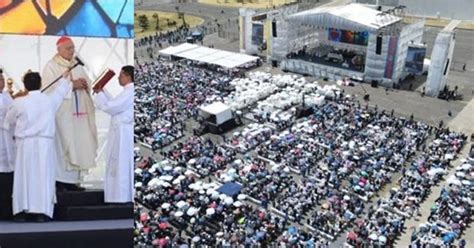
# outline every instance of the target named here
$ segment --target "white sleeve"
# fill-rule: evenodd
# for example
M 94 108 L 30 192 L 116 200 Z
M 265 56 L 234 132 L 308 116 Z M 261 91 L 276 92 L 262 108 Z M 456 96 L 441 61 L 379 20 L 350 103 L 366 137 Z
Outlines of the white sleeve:
M 101 92 L 98 93 L 95 98 L 95 101 L 97 108 L 111 115 L 116 115 L 120 113 L 125 111 L 131 107 L 133 108 L 133 91 L 123 91 L 116 97 L 112 99 L 109 99 L 105 93 Z
M 71 83 L 67 79 L 63 78 L 61 78 L 58 82 L 58 84 L 53 93 L 50 94 L 50 98 L 55 112 L 58 110 L 65 97 L 72 89 Z
M 3 123 L 1 123 L 4 129 L 7 130 L 14 130 L 14 127 L 16 123 L 17 115 L 17 111 L 15 107 L 15 104 L 11 104 L 8 109 Z

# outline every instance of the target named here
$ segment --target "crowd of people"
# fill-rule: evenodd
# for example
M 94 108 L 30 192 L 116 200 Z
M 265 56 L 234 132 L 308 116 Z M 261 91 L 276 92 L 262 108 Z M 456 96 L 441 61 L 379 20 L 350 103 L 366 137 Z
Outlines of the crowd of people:
M 137 194 L 135 199 L 140 203 L 135 205 L 135 246 L 140 247 L 155 246 L 159 247 L 194 246 L 217 246 L 221 247 L 246 246 L 264 246 L 281 244 L 285 246 L 304 245 L 308 247 L 328 247 L 328 241 L 292 226 L 288 219 L 274 214 L 263 208 L 256 207 L 244 201 L 247 195 L 243 194 L 232 197 L 220 194 L 216 183 L 206 183 L 199 179 L 199 175 L 182 167 L 172 167 L 166 162 L 158 162 L 153 159 L 138 157 L 135 173 Z
M 279 126 L 270 118 L 252 118 L 260 123 L 246 124 L 243 128 L 221 136 L 224 140 L 194 135 L 173 145 L 162 143 L 161 162 L 140 162 L 138 174 L 138 200 L 144 207 L 135 210 L 148 215 L 142 218 L 137 214 L 136 224 L 141 231 L 136 234 L 136 243 L 163 242 L 178 244 L 225 245 L 266 245 L 282 243 L 297 245 L 324 245 L 344 232 L 351 223 L 357 223 L 346 235 L 347 243 L 356 247 L 380 247 L 391 245 L 404 228 L 405 219 L 416 215 L 431 186 L 438 182 L 464 144 L 467 137 L 447 129 L 431 127 L 414 119 L 394 116 L 394 111 L 388 112 L 363 105 L 338 89 L 320 87 L 316 84 L 307 90 L 323 97 L 324 101 L 310 102 L 311 114 L 298 120 L 290 108 L 302 102 L 280 101 L 288 88 L 305 91 L 302 79 L 276 76 L 265 73 L 251 73 L 248 78 L 233 78 L 225 73 L 220 74 L 201 68 L 187 66 L 186 62 L 168 62 L 160 61 L 143 65 L 138 69 L 148 74 L 139 78 L 144 86 L 139 96 L 145 107 L 139 110 L 146 121 L 165 120 L 178 128 L 188 118 L 196 118 L 199 107 L 217 99 L 229 103 L 234 110 L 256 110 L 262 102 L 272 104 L 269 114 L 280 110 L 289 111 L 292 116 L 286 125 Z M 377 204 L 367 209 L 367 202 L 392 181 L 395 173 L 402 173 L 397 187 L 391 189 L 389 197 L 377 200 Z M 226 183 L 236 183 L 241 186 L 238 196 L 222 195 L 217 188 Z M 453 220 L 446 217 L 447 201 L 441 201 L 439 207 L 442 211 L 429 217 L 452 225 Z M 150 131 L 140 133 L 139 139 L 150 138 L 156 139 L 156 130 L 150 130 L 153 125 L 145 124 L 141 127 Z M 166 228 L 151 234 L 143 232 L 153 220 L 158 231 L 160 223 L 166 222 Z M 162 109 L 156 105 L 160 101 L 172 107 Z M 154 110 L 152 118 L 145 119 L 150 108 Z M 456 199 L 457 195 L 447 191 L 447 195 Z M 459 219 L 465 221 L 466 215 L 460 215 Z M 235 87 L 229 95 L 228 87 Z M 187 215 L 189 208 L 193 214 Z
M 428 245 L 447 245 L 445 246 L 454 245 L 455 241 L 465 230 L 470 221 L 472 206 L 472 197 L 471 192 L 472 188 L 471 184 L 474 160 L 473 158 L 468 158 L 463 161 L 465 162 L 456 168 L 456 173 L 447 179 L 446 184 L 441 190 L 441 192 L 431 208 L 430 214 L 426 223 L 420 225 L 418 230 L 414 229 L 412 233 L 412 237 L 411 241 L 413 247 L 422 247 Z M 463 239 L 459 239 L 458 247 L 465 247 L 467 242 Z
M 227 89 L 232 78 L 230 75 L 190 66 L 185 62 L 170 62 L 160 59 L 153 62 L 141 64 L 137 67 L 137 76 L 136 80 L 137 84 L 135 97 L 137 104 L 135 104 L 135 115 L 138 121 L 135 127 L 135 142 L 142 142 L 148 145 L 155 151 L 170 144 L 184 135 L 185 125 L 185 121 L 189 118 L 197 119 L 200 106 L 210 99 L 216 98 L 227 94 Z
M 163 32 L 157 32 L 153 35 L 145 36 L 139 39 L 135 39 L 135 48 L 148 47 L 157 47 L 161 48 L 167 46 L 177 43 L 185 42 L 187 37 L 189 36 L 190 31 L 188 26 L 181 25 L 177 29 L 169 31 Z

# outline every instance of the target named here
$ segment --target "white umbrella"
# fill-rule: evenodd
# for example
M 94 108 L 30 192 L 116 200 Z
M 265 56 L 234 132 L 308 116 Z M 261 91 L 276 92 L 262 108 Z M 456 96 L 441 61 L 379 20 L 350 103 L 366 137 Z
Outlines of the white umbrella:
M 379 238 L 378 236 L 378 240 L 381 244 L 385 244 L 387 240 L 388 239 L 384 236 L 380 236 Z
M 199 242 L 200 241 L 200 237 L 198 236 L 196 236 L 192 238 L 192 241 L 195 242 Z
M 137 168 L 136 170 L 135 168 L 135 173 L 137 174 L 141 174 L 142 173 L 142 169 L 141 168 Z
M 237 201 L 233 203 L 233 206 L 238 207 L 242 206 L 244 204 L 242 202 L 238 201 Z
M 212 188 L 215 189 L 219 187 L 220 186 L 213 182 L 211 183 L 209 183 L 207 184 L 208 188 Z
M 429 174 L 427 175 L 433 176 L 440 173 L 444 173 L 444 169 L 440 168 L 432 168 L 434 169 L 430 169 L 427 173 Z
M 460 186 L 462 185 L 461 181 L 455 178 L 451 178 L 447 180 L 448 184 L 451 184 Z
M 175 214 L 175 217 L 182 217 L 183 216 L 183 212 L 182 211 L 179 211 L 175 212 L 174 216 Z
M 195 184 L 193 188 L 193 190 L 198 191 L 202 190 L 202 185 L 200 184 Z
M 225 234 L 223 232 L 219 232 L 217 233 L 216 234 L 217 237 L 221 237 Z
M 164 169 L 163 167 L 164 171 L 169 171 L 173 170 L 173 167 L 169 165 L 165 166 Z
M 213 208 L 208 208 L 206 211 L 206 215 L 210 216 L 214 214 L 215 213 L 215 209 Z
M 165 175 L 167 176 L 162 176 L 159 178 L 165 181 L 169 181 L 173 180 L 173 176 L 169 175 Z
M 192 216 L 196 214 L 199 210 L 199 209 L 194 207 L 190 207 L 187 211 L 187 215 L 190 216 Z
M 239 194 L 237 197 L 238 200 L 245 200 L 246 199 L 246 195 L 244 194 Z
M 454 157 L 454 155 L 452 154 L 446 154 L 445 157 L 446 160 L 452 160 Z
M 171 184 L 167 182 L 162 182 L 161 185 L 166 188 L 171 187 Z
M 471 169 L 472 165 L 470 164 L 466 163 L 461 166 L 461 167 L 463 170 L 467 170 Z
M 462 184 L 465 185 L 470 185 L 471 184 L 469 180 L 462 180 Z
M 157 178 L 153 178 L 148 182 L 148 186 L 151 187 L 155 187 L 159 185 L 161 185 L 162 181 Z
M 174 185 L 175 185 L 179 184 L 181 180 L 179 178 L 175 179 L 172 183 Z
M 207 191 L 201 190 L 199 190 L 199 194 L 205 194 L 206 192 Z
M 219 197 L 219 199 L 223 200 L 227 198 L 228 196 L 225 194 L 220 194 Z
M 220 194 L 219 196 L 219 192 L 215 191 L 211 193 L 211 199 L 215 199 L 214 200 L 219 198 Z
M 163 203 L 161 206 L 161 208 L 166 209 L 170 209 L 168 208 L 172 205 L 169 203 Z
M 181 176 L 178 176 L 179 181 L 180 180 L 184 180 L 186 177 L 183 175 L 179 175 Z
M 207 188 L 206 194 L 209 195 L 211 195 L 214 191 L 215 193 L 215 190 L 211 188 L 209 188 L 208 190 Z
M 350 200 L 350 196 L 346 195 L 344 195 L 343 199 L 347 201 Z
M 188 164 L 193 165 L 196 163 L 196 159 L 190 159 L 188 162 Z
M 194 174 L 194 172 L 190 170 L 186 170 L 184 174 L 185 174 L 185 176 L 195 175 Z
M 186 206 L 188 204 L 184 201 L 182 200 L 177 203 L 176 202 L 176 206 L 179 208 L 182 208 Z
M 461 172 L 457 172 L 454 174 L 458 177 L 463 178 L 467 175 L 465 173 Z
M 143 183 L 141 182 L 137 182 L 136 184 L 135 182 L 135 187 L 138 188 L 143 186 Z
M 182 171 L 183 169 L 183 167 L 178 166 L 174 168 L 173 171 L 178 172 Z
M 224 199 L 224 203 L 227 205 L 229 205 L 233 203 L 234 202 L 232 198 L 231 197 L 227 197 Z
M 222 174 L 221 176 L 221 180 L 224 182 L 229 182 L 233 181 L 233 177 L 226 174 Z
M 369 238 L 372 240 L 377 240 L 378 238 L 377 234 L 375 233 L 371 233 L 373 234 L 370 234 Z

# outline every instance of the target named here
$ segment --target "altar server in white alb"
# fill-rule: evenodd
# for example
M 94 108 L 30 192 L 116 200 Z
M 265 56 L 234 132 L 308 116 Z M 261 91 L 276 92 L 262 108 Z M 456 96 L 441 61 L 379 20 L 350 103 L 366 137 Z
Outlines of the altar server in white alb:
M 12 193 L 13 176 L 14 166 L 14 151 L 15 149 L 13 137 L 13 130 L 8 130 L 3 127 L 3 123 L 7 110 L 13 101 L 8 91 L 4 91 L 5 86 L 5 82 L 2 69 L 0 69 L 0 185 L 2 185 L 0 189 L 0 219 L 7 219 L 11 218 L 12 212 L 11 205 L 12 201 L 11 197 Z
M 25 75 L 23 81 L 28 94 L 15 99 L 9 108 L 6 115 L 3 127 L 9 129 L 13 128 L 17 150 L 16 149 L 14 180 L 13 189 L 13 212 L 16 221 L 22 221 L 32 218 L 38 222 L 48 221 L 53 215 L 55 196 L 55 169 L 57 162 L 55 151 L 54 139 L 55 131 L 55 115 L 61 104 L 65 96 L 72 90 L 70 81 L 65 78 L 70 78 L 70 72 L 65 72 L 62 78 L 58 81 L 54 91 L 50 92 L 49 96 L 40 92 L 41 84 L 41 78 L 38 72 L 30 72 Z
M 111 115 L 111 122 L 107 138 L 106 171 L 104 186 L 105 202 L 112 203 L 124 203 L 133 202 L 133 157 L 134 113 L 133 109 L 134 99 L 134 66 L 123 66 L 119 76 L 119 84 L 123 87 L 123 91 L 119 95 L 114 98 L 110 97 L 102 90 L 96 90 L 98 93 L 95 98 L 96 107 L 101 110 Z
M 8 130 L 3 127 L 3 125 L 0 125 L 0 173 L 9 173 L 13 172 L 14 166 L 13 162 L 14 160 L 14 150 L 13 135 L 12 130 Z M 4 92 L 5 82 L 3 75 L 3 72 L 0 68 L 0 124 L 3 123 L 8 107 L 12 104 L 13 100 L 9 93 L 5 90 Z

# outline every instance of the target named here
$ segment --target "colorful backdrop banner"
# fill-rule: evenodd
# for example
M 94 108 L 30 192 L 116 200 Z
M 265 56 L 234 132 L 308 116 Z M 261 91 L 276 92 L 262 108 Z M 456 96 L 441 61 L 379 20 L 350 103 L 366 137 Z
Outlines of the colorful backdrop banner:
M 134 38 L 133 24 L 134 0 L 79 0 L 75 1 L 71 0 L 0 0 L 0 33 L 7 34 L 51 35 L 63 35 L 89 37 Z

